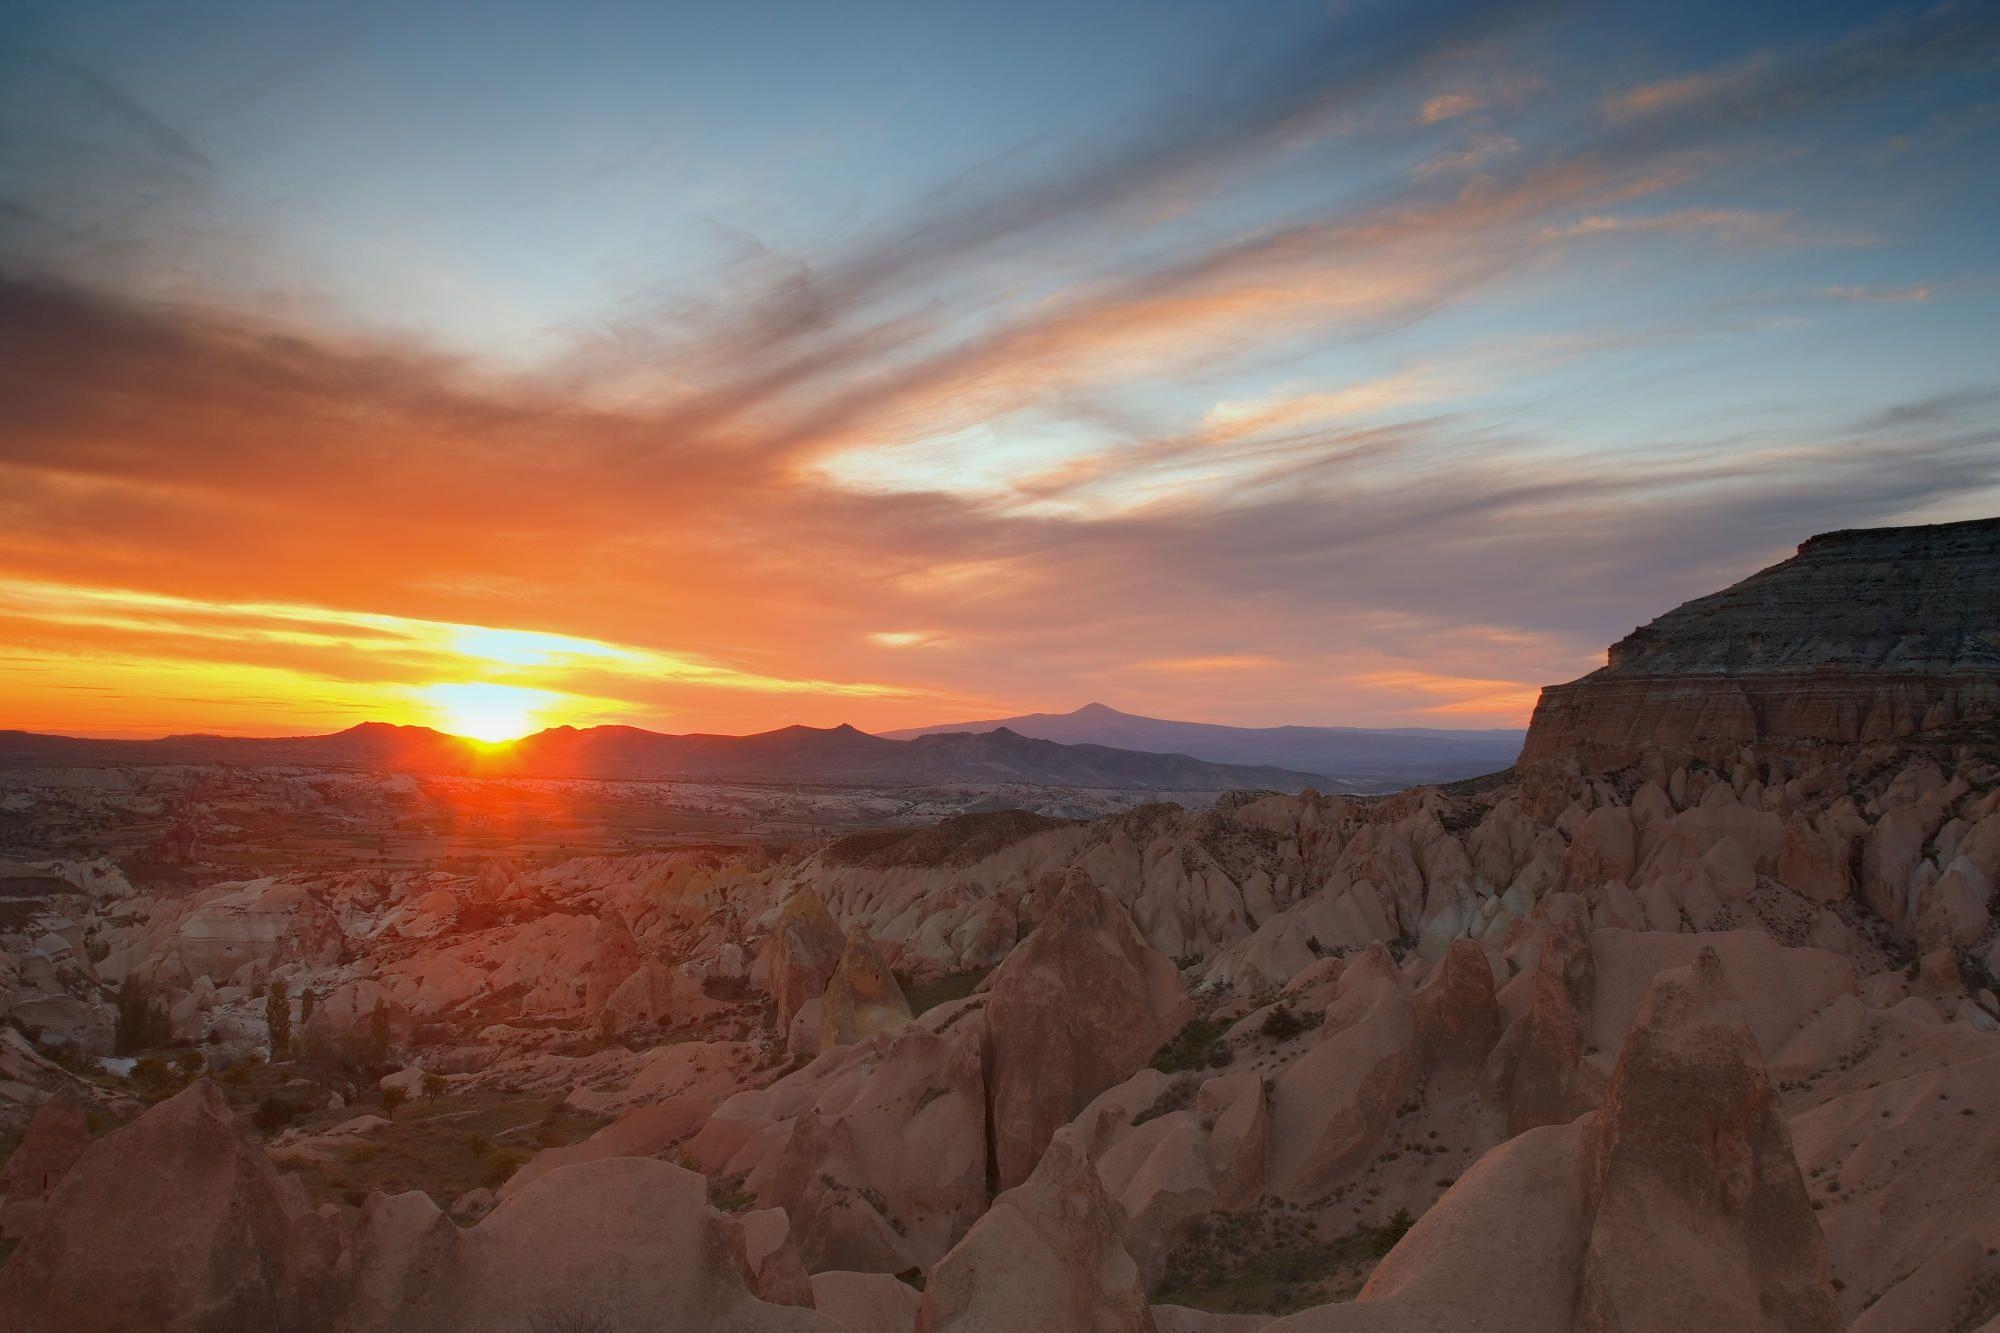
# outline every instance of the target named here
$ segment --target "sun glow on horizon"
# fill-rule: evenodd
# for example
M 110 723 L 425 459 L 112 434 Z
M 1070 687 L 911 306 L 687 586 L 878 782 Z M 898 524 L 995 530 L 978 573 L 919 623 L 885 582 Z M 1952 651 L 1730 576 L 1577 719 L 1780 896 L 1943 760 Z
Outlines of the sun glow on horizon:
M 422 692 L 443 731 L 490 744 L 512 742 L 547 725 L 545 715 L 560 696 L 550 691 L 488 682 L 468 682 L 428 686 Z

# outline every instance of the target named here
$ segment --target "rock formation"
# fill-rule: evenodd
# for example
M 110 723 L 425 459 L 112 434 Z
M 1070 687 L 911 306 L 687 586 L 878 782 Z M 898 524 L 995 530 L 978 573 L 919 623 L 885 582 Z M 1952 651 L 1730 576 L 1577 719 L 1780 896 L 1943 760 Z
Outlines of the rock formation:
M 817 891 L 807 887 L 793 894 L 783 905 L 769 937 L 769 969 L 771 994 L 776 1002 L 780 1024 L 785 1026 L 804 1003 L 821 996 L 844 954 L 846 940 Z
M 848 927 L 843 954 L 821 998 L 817 1047 L 822 1051 L 878 1035 L 896 1032 L 910 1023 L 912 1015 L 904 994 L 870 937 L 857 926 Z
M 63 1177 L 91 1143 L 87 1109 L 80 1099 L 61 1093 L 44 1103 L 29 1121 L 22 1140 L 0 1168 L 0 1239 L 18 1240 L 24 1237 Z
M 1119 907 L 1082 875 L 1071 878 L 1042 923 L 995 973 L 985 1014 L 994 1145 L 1000 1186 L 1007 1189 L 1027 1179 L 1055 1131 L 1103 1090 L 1129 1076 L 1186 1023 L 1193 1011 L 1172 960 L 1145 946 Z
M 1579 680 L 1543 690 L 1521 758 L 1543 760 L 1579 743 L 1623 749 L 1786 738 L 1863 743 L 2000 715 L 2000 518 L 1942 525 L 1833 532 L 1803 542 L 1795 556 L 1722 591 L 1682 605 L 1613 645 L 1607 666 Z
M 1026 1182 L 1000 1195 L 971 1231 L 937 1266 L 925 1288 L 917 1321 L 918 1333 L 1007 1333 L 1028 1329 L 1071 1330 L 1075 1333 L 1153 1333 L 1154 1327 L 1134 1262 L 1124 1251 L 1117 1232 L 1117 1214 L 1080 1144 L 1060 1135 L 1050 1144 Z
M 217 1087 L 204 1079 L 87 1149 L 60 1181 L 28 1238 L 0 1273 L 0 1325 L 10 1333 L 51 1333 L 71 1329 L 216 1331 L 324 1326 L 323 1284 L 331 1256 L 315 1252 L 288 1212 L 277 1175 L 259 1148 L 242 1140 Z

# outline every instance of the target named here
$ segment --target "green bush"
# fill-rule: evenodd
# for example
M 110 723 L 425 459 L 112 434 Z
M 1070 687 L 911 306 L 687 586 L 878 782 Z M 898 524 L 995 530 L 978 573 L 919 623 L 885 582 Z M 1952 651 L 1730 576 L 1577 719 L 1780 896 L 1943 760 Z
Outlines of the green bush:
M 118 1055 L 129 1055 L 159 1047 L 171 1040 L 171 1021 L 165 1008 L 152 1000 L 136 976 L 127 975 L 117 994 L 116 1010 L 115 1050 Z
M 1150 1062 L 1150 1067 L 1168 1073 L 1197 1070 L 1228 1062 L 1228 1056 L 1219 1054 L 1229 1051 L 1228 1044 L 1221 1040 L 1229 1025 L 1219 1020 L 1198 1018 L 1191 1021 L 1170 1041 L 1158 1051 Z
M 1260 1028 L 1260 1032 L 1265 1037 L 1280 1041 L 1288 1040 L 1306 1031 L 1310 1025 L 1296 1014 L 1285 1004 L 1279 1003 L 1268 1012 Z

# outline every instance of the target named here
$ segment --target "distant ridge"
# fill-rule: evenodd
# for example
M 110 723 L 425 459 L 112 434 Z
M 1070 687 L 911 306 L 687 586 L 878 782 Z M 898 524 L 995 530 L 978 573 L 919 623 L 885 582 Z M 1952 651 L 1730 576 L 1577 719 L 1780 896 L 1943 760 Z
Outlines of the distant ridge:
M 900 740 L 866 733 L 846 724 L 828 729 L 794 726 L 746 736 L 662 734 L 628 726 L 556 727 L 496 747 L 425 728 L 369 722 L 325 736 L 266 738 L 179 735 L 153 740 L 103 740 L 0 730 L 0 764 L 96 766 L 178 764 L 292 765 L 427 773 L 570 778 L 786 781 L 899 786 L 965 782 L 1171 790 L 1339 788 L 1343 785 L 1312 772 L 1269 765 L 1222 764 L 1184 754 L 1143 752 L 1095 744 L 1062 744 L 1001 728 Z
M 2000 517 L 1946 524 L 1841 530 L 1808 538 L 1792 557 L 1725 588 L 1676 607 L 1610 646 L 1606 666 L 1574 681 L 1543 689 L 1523 757 L 1546 760 L 1583 745 L 1621 750 L 1774 740 L 1848 743 L 1885 740 L 1957 726 L 1990 725 L 2000 717 Z
M 1513 765 L 1526 733 L 1517 729 L 1469 730 L 1287 726 L 1252 728 L 1168 720 L 1128 714 L 1097 702 L 1066 713 L 1037 713 L 1010 718 L 890 731 L 885 736 L 904 740 L 948 732 L 986 732 L 1006 728 L 1020 734 L 1068 744 L 1098 744 L 1139 751 L 1181 753 L 1216 763 L 1272 765 L 1358 781 L 1404 785 L 1455 780 L 1497 771 Z

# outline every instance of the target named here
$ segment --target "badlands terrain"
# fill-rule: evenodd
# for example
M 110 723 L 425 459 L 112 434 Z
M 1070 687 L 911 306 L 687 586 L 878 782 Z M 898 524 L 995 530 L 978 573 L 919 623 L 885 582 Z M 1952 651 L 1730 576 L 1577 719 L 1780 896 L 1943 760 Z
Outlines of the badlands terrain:
M 0 1329 L 605 1330 L 1694 1330 L 2000 1331 L 2000 521 L 1815 537 L 1794 559 L 1637 630 L 1593 676 L 1547 691 L 1515 768 L 1389 795 L 1216 789 L 1170 804 L 1134 787 L 636 782 L 133 760 L 128 754 L 19 756 L 0 776 L 0 1133 Z

